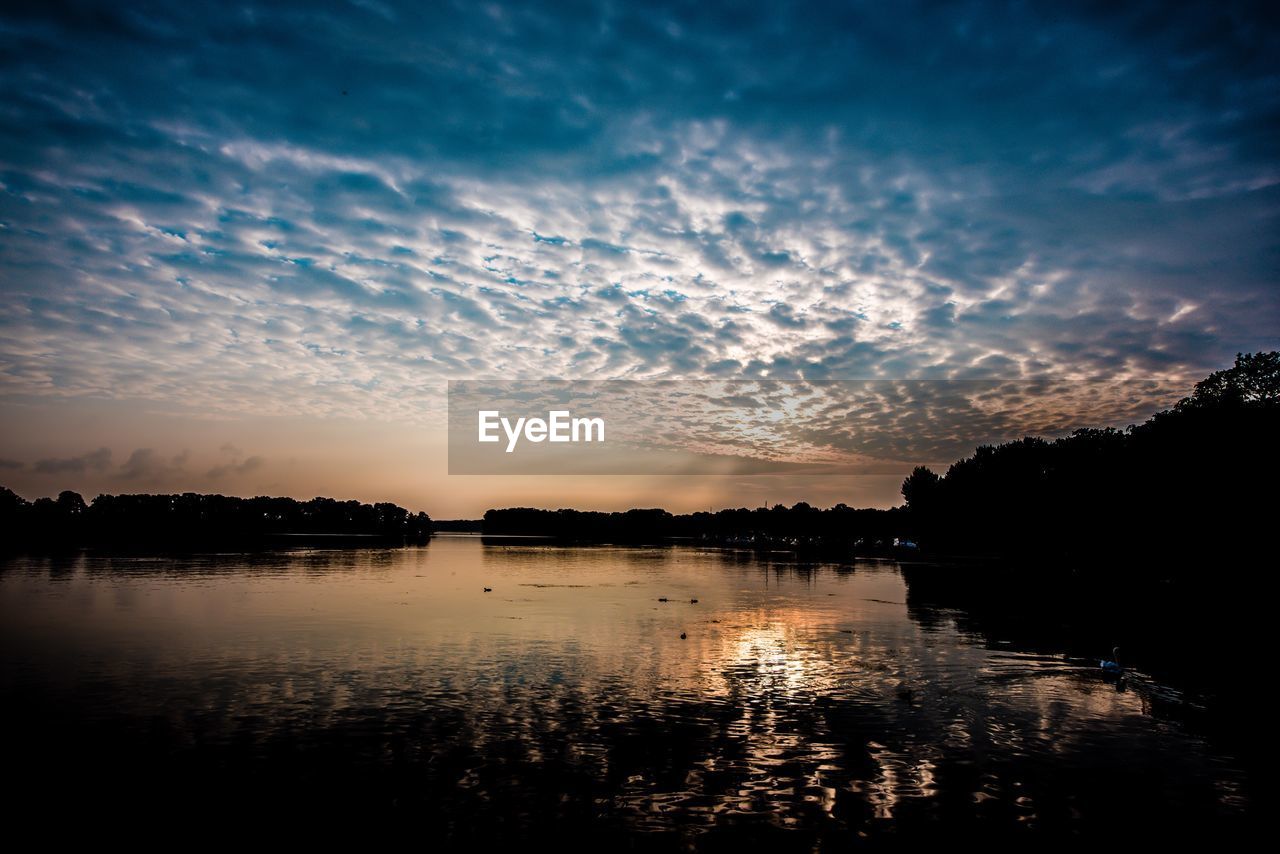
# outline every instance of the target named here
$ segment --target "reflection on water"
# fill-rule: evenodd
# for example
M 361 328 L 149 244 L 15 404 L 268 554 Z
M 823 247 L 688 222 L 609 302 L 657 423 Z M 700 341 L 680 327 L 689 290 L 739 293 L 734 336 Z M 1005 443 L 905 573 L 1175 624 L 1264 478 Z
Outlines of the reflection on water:
M 1239 765 L 1168 716 L 1153 714 L 1153 702 L 1176 702 L 1178 697 L 1138 672 L 1117 684 L 1089 661 L 989 646 L 945 620 L 921 620 L 908 613 L 903 577 L 894 564 L 798 565 L 697 548 L 564 548 L 510 541 L 443 536 L 425 548 L 157 558 L 86 556 L 9 560 L 0 576 L 5 751 L 17 773 L 52 786 L 72 775 L 99 805 L 109 804 L 123 777 L 153 804 L 262 811 L 265 802 L 319 810 L 330 807 L 426 820 L 456 841 L 510 839 L 540 832 L 598 837 L 649 829 L 655 840 L 706 847 L 720 840 L 798 844 L 966 833 L 1016 835 L 1220 828 L 1249 812 Z

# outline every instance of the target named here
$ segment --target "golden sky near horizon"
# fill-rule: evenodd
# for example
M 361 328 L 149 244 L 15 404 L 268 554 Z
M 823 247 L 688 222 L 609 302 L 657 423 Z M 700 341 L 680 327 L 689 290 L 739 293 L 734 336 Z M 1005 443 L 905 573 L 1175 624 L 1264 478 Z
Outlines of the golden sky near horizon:
M 827 476 L 726 475 L 668 476 L 661 475 L 549 476 L 448 475 L 446 438 L 442 430 L 378 420 L 321 420 L 302 417 L 208 417 L 176 413 L 142 403 L 108 402 L 61 404 L 37 401 L 4 405 L 6 423 L 12 428 L 4 454 L 32 462 L 0 467 L 0 482 L 29 500 L 70 488 L 90 499 L 99 493 L 196 491 L 240 495 L 288 495 L 302 500 L 319 495 L 370 502 L 388 500 L 439 519 L 475 518 L 491 507 L 526 506 L 619 510 L 640 506 L 660 506 L 676 512 L 805 500 L 815 505 L 890 506 L 900 502 L 898 475 Z M 73 456 L 62 456 L 67 447 L 81 450 Z M 92 436 L 94 445 L 84 446 L 84 436 Z

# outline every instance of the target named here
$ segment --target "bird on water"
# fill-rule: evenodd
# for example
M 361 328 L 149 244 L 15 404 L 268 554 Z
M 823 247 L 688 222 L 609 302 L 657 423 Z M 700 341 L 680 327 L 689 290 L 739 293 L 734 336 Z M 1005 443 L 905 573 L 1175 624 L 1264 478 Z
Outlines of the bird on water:
M 1104 672 L 1116 674 L 1123 673 L 1124 669 L 1119 660 L 1119 647 L 1114 647 L 1112 651 L 1112 659 L 1104 659 L 1099 662 L 1099 666 Z

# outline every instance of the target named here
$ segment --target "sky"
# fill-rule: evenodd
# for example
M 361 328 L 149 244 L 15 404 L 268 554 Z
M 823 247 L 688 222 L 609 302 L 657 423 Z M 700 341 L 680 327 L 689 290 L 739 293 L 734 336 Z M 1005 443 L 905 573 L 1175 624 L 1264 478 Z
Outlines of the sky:
M 899 476 L 448 476 L 444 397 L 448 380 L 990 379 L 1063 390 L 1093 389 L 1114 408 L 1081 414 L 1081 426 L 1140 421 L 1243 352 L 1276 349 L 1280 312 L 1280 28 L 1267 4 L 773 3 L 384 3 L 325 4 L 6 3 L 0 25 L 0 482 L 24 495 L 185 490 L 391 500 L 445 519 L 517 504 L 607 509 L 660 505 L 676 510 L 798 501 L 889 507 L 898 501 Z

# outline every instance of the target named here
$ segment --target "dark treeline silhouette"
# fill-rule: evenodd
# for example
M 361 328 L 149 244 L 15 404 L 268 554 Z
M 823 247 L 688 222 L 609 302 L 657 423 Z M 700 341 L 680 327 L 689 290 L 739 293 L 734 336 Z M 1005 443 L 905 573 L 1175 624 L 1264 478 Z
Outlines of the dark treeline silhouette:
M 56 499 L 42 498 L 30 503 L 7 488 L 0 487 L 0 542 L 9 546 L 69 547 L 85 545 L 132 547 L 250 547 L 291 541 L 320 540 L 333 544 L 348 542 L 419 542 L 431 536 L 431 519 L 423 512 L 415 514 L 392 503 L 369 504 L 318 497 L 304 502 L 285 497 L 239 497 L 190 493 L 100 495 L 87 504 L 79 494 L 64 490 Z
M 1073 564 L 1094 563 L 1099 555 L 1132 560 L 1165 559 L 1177 564 L 1215 554 L 1246 553 L 1268 541 L 1275 518 L 1278 460 L 1276 437 L 1280 435 L 1280 352 L 1240 355 L 1233 366 L 1198 382 L 1193 394 L 1144 423 L 1127 429 L 1082 429 L 1054 441 L 1035 438 L 980 448 L 941 475 L 919 467 L 902 484 L 910 528 L 904 534 L 917 540 L 925 552 L 1047 558 Z
M 678 515 L 659 509 L 638 509 L 611 513 L 591 511 L 516 508 L 486 511 L 482 528 L 485 534 L 535 534 L 568 541 L 650 543 L 677 538 L 764 549 L 780 548 L 806 550 L 881 550 L 891 548 L 898 533 L 906 529 L 905 510 L 854 509 L 842 504 L 821 510 L 802 502 L 789 508 L 782 505 L 753 509 L 740 508 Z
M 434 532 L 465 533 L 481 533 L 483 524 L 482 520 L 476 519 L 453 519 L 451 520 L 434 520 L 432 527 Z
M 1276 516 L 1277 437 L 1280 433 L 1280 352 L 1238 355 L 1234 365 L 1197 383 L 1193 394 L 1142 424 L 1124 429 L 1082 429 L 1057 440 L 1031 438 L 979 449 L 941 475 L 920 466 L 903 482 L 905 506 L 888 510 L 854 509 L 841 505 L 823 511 L 804 504 L 674 515 L 658 509 L 611 513 L 520 508 L 488 511 L 483 519 L 485 534 L 535 534 L 576 541 L 651 542 L 677 537 L 764 548 L 793 548 L 857 554 L 894 553 L 930 558 L 965 556 L 1017 560 L 1025 558 L 1074 565 L 1174 557 L 1178 563 L 1214 554 L 1245 553 L 1265 537 Z

